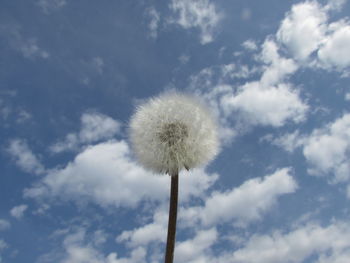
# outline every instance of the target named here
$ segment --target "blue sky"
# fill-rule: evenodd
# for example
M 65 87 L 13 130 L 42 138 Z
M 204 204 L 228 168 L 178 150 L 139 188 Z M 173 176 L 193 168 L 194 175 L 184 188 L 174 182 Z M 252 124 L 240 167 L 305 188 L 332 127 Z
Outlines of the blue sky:
M 197 95 L 214 114 L 218 122 L 221 147 L 218 157 L 207 166 L 180 174 L 180 200 L 175 262 L 262 263 L 299 262 L 336 263 L 346 262 L 350 256 L 350 212 L 348 207 L 350 196 L 350 82 L 350 4 L 347 0 L 301 1 L 226 1 L 192 0 L 142 1 L 2 0 L 0 4 L 0 166 L 0 262 L 119 263 L 162 262 L 166 235 L 170 178 L 153 174 L 140 166 L 131 151 L 127 133 L 129 120 L 138 104 L 165 91 L 174 89 Z

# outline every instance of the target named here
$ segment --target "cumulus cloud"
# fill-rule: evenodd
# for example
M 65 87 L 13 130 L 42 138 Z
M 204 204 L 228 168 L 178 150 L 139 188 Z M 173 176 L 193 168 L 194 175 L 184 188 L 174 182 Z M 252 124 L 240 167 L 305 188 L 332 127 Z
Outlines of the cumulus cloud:
M 350 52 L 349 48 L 350 44 L 350 23 L 343 21 L 331 24 L 330 29 L 332 33 L 327 36 L 324 40 L 323 44 L 318 51 L 318 56 L 321 64 L 327 67 L 334 67 L 338 69 L 342 69 L 350 66 Z
M 142 168 L 132 159 L 129 147 L 125 141 L 114 141 L 112 140 L 89 147 L 85 149 L 75 157 L 75 159 L 64 167 L 50 170 L 47 175 L 30 188 L 25 190 L 25 196 L 37 198 L 44 197 L 52 197 L 65 200 L 72 200 L 78 203 L 88 201 L 96 203 L 102 206 L 114 205 L 115 206 L 134 207 L 142 200 L 167 200 L 169 185 L 169 178 L 166 176 L 157 176 L 146 171 Z M 191 196 L 199 195 L 216 180 L 217 175 L 210 175 L 206 174 L 201 170 L 196 170 L 189 176 L 182 176 L 180 182 L 184 183 L 180 187 L 181 195 L 184 201 Z
M 230 221 L 235 220 L 240 224 L 248 223 L 255 220 L 259 220 L 276 202 L 279 196 L 295 192 L 297 188 L 297 183 L 290 174 L 290 169 L 286 168 L 278 170 L 272 174 L 264 177 L 265 178 L 257 178 L 248 180 L 239 187 L 226 192 L 215 192 L 205 201 L 205 205 L 201 213 L 201 220 L 204 225 L 214 225 L 218 223 L 230 222 Z
M 290 174 L 292 172 L 287 168 L 282 168 L 273 173 L 262 178 L 249 179 L 240 186 L 224 191 L 215 191 L 203 200 L 204 206 L 188 206 L 180 210 L 179 219 L 180 227 L 185 227 L 202 226 L 209 227 L 221 224 L 228 223 L 244 227 L 253 222 L 261 219 L 265 213 L 271 209 L 277 202 L 278 198 L 283 195 L 293 193 L 297 190 L 297 183 Z
M 303 262 L 312 255 L 316 256 L 316 262 L 324 263 L 339 262 L 345 262 L 348 260 L 350 245 L 348 237 L 350 233 L 350 229 L 348 224 L 340 222 L 336 222 L 328 226 L 324 227 L 317 224 L 308 224 L 297 228 L 287 233 L 280 231 L 274 231 L 273 233 L 264 235 L 254 235 L 248 240 L 244 246 L 225 259 L 223 259 L 217 262 L 248 263 L 274 263 L 285 262 L 296 263 Z
M 260 58 L 263 62 L 265 64 L 263 74 L 261 75 L 260 82 L 261 87 L 267 87 L 279 84 L 284 82 L 286 78 L 295 72 L 298 68 L 297 64 L 293 60 L 282 57 L 279 53 L 279 48 L 277 44 L 272 39 L 268 39 L 263 43 Z
M 179 242 L 176 247 L 174 258 L 175 263 L 189 262 L 187 263 L 204 262 L 208 262 L 206 254 L 213 244 L 217 241 L 219 234 L 215 228 L 210 228 L 212 229 L 198 231 L 193 239 L 185 240 L 187 241 Z
M 334 70 L 342 71 L 350 66 L 350 53 L 348 47 L 350 44 L 350 25 L 348 19 L 344 19 L 331 23 L 329 21 L 331 11 L 339 11 L 346 1 L 342 0 L 332 0 L 323 6 L 316 1 L 308 1 L 293 5 L 291 11 L 287 13 L 278 30 L 276 37 L 279 43 L 288 50 L 292 57 L 305 66 L 314 67 L 320 67 L 329 70 Z
M 168 218 L 168 212 L 162 209 L 160 209 L 154 212 L 152 223 L 150 223 L 130 231 L 124 231 L 115 239 L 119 243 L 124 243 L 131 247 L 146 246 L 152 242 L 165 242 L 167 230 Z
M 333 122 L 328 124 L 324 127 L 313 131 L 304 144 L 303 153 L 310 166 L 309 173 L 313 175 L 333 175 L 332 181 L 337 182 L 342 182 L 350 180 L 350 166 L 349 162 L 350 154 L 350 114 L 347 113 Z
M 23 205 L 16 206 L 11 209 L 10 212 L 11 216 L 15 217 L 17 219 L 21 219 L 23 216 L 28 207 L 28 206 L 23 204 Z
M 206 44 L 214 40 L 214 34 L 222 17 L 221 13 L 217 11 L 215 5 L 208 0 L 196 0 L 192 1 L 182 0 L 172 0 L 170 5 L 170 9 L 177 15 L 171 22 L 179 25 L 185 29 L 195 28 L 199 28 L 201 33 L 200 36 L 200 40 L 201 44 Z
M 15 139 L 11 140 L 8 147 L 7 146 L 7 151 L 12 157 L 16 164 L 24 171 L 28 173 L 38 174 L 42 174 L 45 170 L 43 166 L 40 161 L 31 150 L 28 145 L 26 141 L 21 139 Z
M 261 53 L 256 56 L 261 64 L 259 67 L 250 68 L 233 64 L 228 64 L 204 69 L 190 78 L 190 87 L 198 93 L 213 109 L 217 117 L 220 121 L 220 135 L 224 141 L 229 141 L 238 134 L 243 132 L 250 128 L 258 125 L 267 126 L 280 127 L 289 122 L 299 123 L 305 120 L 309 107 L 306 102 L 301 99 L 299 92 L 293 85 L 288 83 L 288 79 L 299 67 L 296 62 L 292 59 L 281 56 L 278 44 L 271 38 L 267 38 L 262 45 Z M 254 81 L 249 81 L 237 87 L 233 80 L 237 78 L 248 78 L 258 74 L 259 72 L 261 77 Z
M 204 206 L 193 206 L 193 204 L 184 204 L 180 199 L 180 204 L 178 224 L 179 231 L 194 233 L 184 240 L 179 240 L 176 246 L 175 255 L 175 262 L 222 262 L 215 258 L 212 248 L 218 241 L 218 238 L 222 233 L 218 231 L 216 227 L 220 224 L 226 224 L 244 226 L 256 220 L 260 220 L 267 211 L 269 211 L 281 195 L 295 192 L 297 188 L 297 184 L 291 175 L 289 169 L 283 168 L 268 176 L 248 180 L 238 187 L 225 191 L 216 191 L 201 197 Z M 124 231 L 116 237 L 116 242 L 125 244 L 129 248 L 133 250 L 139 247 L 148 248 L 165 244 L 168 214 L 165 206 L 161 206 L 156 209 L 150 222 L 131 230 Z
M 69 133 L 63 141 L 60 141 L 51 146 L 50 148 L 52 152 L 57 153 L 64 151 L 71 150 L 76 150 L 82 145 L 112 138 L 119 133 L 121 128 L 121 124 L 117 121 L 108 116 L 95 112 L 90 113 L 84 113 L 81 117 L 81 127 L 79 133 Z
M 315 1 L 307 1 L 299 4 L 295 4 L 282 22 L 276 36 L 278 40 L 288 48 L 296 59 L 303 60 L 307 59 L 311 53 L 318 49 L 319 46 L 324 37 L 326 30 L 325 24 L 327 20 L 327 15 L 319 4 Z
M 299 95 L 296 91 L 292 89 L 290 85 L 285 84 L 281 84 L 275 87 L 273 86 L 266 88 L 262 88 L 259 82 L 253 82 L 241 87 L 236 94 L 229 95 L 222 98 L 221 105 L 226 116 L 233 115 L 239 113 L 244 122 L 254 125 L 270 125 L 275 127 L 279 127 L 283 125 L 288 121 L 292 121 L 298 123 L 304 120 L 308 107 L 300 100 Z

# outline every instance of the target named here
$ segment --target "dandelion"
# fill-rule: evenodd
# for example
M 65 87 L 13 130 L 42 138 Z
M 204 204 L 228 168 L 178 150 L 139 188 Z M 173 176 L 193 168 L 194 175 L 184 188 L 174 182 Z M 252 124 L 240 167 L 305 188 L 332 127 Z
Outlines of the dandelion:
M 167 244 L 166 250 L 165 261 L 167 263 L 173 262 L 173 258 L 175 242 L 177 210 L 178 190 L 178 175 L 180 171 L 184 169 L 189 170 L 195 167 L 206 164 L 209 161 L 217 154 L 218 148 L 218 143 L 216 126 L 209 112 L 195 98 L 179 93 L 168 93 L 152 99 L 139 107 L 131 120 L 130 129 L 130 137 L 133 149 L 139 161 L 145 168 L 158 173 L 170 174 L 171 178 L 171 186 L 169 216 Z

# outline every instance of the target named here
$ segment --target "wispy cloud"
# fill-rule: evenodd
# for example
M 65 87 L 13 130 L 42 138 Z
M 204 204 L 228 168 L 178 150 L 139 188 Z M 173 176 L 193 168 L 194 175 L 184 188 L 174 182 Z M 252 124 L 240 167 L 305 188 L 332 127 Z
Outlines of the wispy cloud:
M 160 13 L 153 7 L 149 7 L 151 8 L 147 8 L 145 13 L 146 17 L 148 20 L 148 22 L 149 36 L 154 39 L 157 38 L 158 34 L 158 30 L 160 22 Z
M 1 219 L 0 220 L 0 231 L 3 231 L 8 229 L 12 226 L 11 225 L 7 220 Z
M 0 26 L 0 36 L 6 39 L 10 48 L 22 54 L 26 58 L 30 59 L 34 59 L 38 58 L 45 59 L 49 58 L 50 56 L 49 52 L 39 46 L 38 41 L 36 37 L 26 37 L 22 35 L 21 28 L 17 25 L 13 25 L 7 24 L 9 25 L 4 25 Z
M 37 4 L 42 10 L 45 14 L 49 14 L 55 11 L 60 9 L 66 5 L 67 3 L 67 1 L 65 0 L 38 0 L 37 3 Z
M 180 0 L 171 0 L 170 8 L 175 14 L 174 18 L 170 21 L 179 25 L 185 29 L 195 28 L 199 28 L 200 32 L 200 43 L 205 44 L 212 42 L 215 36 L 215 32 L 223 15 L 222 13 L 218 11 L 216 6 L 208 0 L 196 0 L 192 1 Z
M 79 132 L 75 133 L 69 133 L 64 140 L 58 142 L 54 144 L 50 147 L 50 150 L 55 153 L 71 150 L 78 150 L 82 146 L 91 143 L 97 142 L 103 140 L 110 139 L 114 136 L 119 133 L 121 128 L 121 124 L 117 121 L 110 117 L 100 113 L 94 112 L 85 112 L 81 117 L 81 127 Z
M 9 145 L 6 150 L 10 155 L 13 159 L 19 168 L 28 173 L 38 174 L 42 174 L 45 170 L 44 166 L 42 164 L 38 158 L 31 150 L 28 145 L 26 141 L 22 139 L 14 139 L 10 141 Z
M 21 219 L 24 215 L 25 211 L 27 210 L 28 206 L 24 204 L 21 205 L 13 207 L 10 211 L 11 216 L 15 217 L 17 219 Z

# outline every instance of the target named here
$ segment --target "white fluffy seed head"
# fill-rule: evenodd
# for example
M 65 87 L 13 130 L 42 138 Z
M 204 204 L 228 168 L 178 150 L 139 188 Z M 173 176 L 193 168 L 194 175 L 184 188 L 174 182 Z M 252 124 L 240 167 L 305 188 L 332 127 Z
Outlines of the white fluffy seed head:
M 168 93 L 152 99 L 139 107 L 130 122 L 130 137 L 133 149 L 138 159 L 143 166 L 148 169 L 158 173 L 167 173 L 172 175 L 184 168 L 188 170 L 197 166 L 203 165 L 212 159 L 218 153 L 218 144 L 217 129 L 211 115 L 197 100 L 187 95 L 176 93 Z

